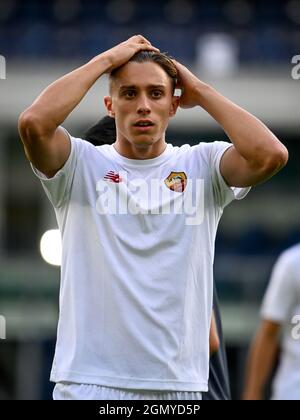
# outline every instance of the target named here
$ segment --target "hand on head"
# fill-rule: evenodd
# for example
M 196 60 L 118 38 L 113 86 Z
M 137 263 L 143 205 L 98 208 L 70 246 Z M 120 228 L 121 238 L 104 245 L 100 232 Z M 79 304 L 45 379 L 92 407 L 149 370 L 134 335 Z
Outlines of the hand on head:
M 181 90 L 181 93 L 179 107 L 186 109 L 194 107 L 198 105 L 198 94 L 197 90 L 200 86 L 201 82 L 189 69 L 177 61 L 173 59 L 173 62 L 177 68 L 178 76 L 176 88 Z
M 107 73 L 111 73 L 115 69 L 122 66 L 126 63 L 137 53 L 142 50 L 149 51 L 160 52 L 160 50 L 152 45 L 146 38 L 141 35 L 136 35 L 123 42 L 112 48 L 104 53 L 109 61 L 110 64 Z

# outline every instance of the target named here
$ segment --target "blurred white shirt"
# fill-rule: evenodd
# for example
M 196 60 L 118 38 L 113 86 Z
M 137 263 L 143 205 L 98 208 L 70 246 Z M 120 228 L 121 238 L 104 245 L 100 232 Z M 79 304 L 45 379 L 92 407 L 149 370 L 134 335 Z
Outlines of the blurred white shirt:
M 273 384 L 273 394 L 272 399 L 279 400 L 300 400 L 300 330 L 299 326 L 300 318 L 300 245 L 296 245 L 285 251 L 279 258 L 274 267 L 271 278 L 263 303 L 261 314 L 262 318 L 268 320 L 276 322 L 282 325 L 283 329 L 282 345 L 280 362 Z

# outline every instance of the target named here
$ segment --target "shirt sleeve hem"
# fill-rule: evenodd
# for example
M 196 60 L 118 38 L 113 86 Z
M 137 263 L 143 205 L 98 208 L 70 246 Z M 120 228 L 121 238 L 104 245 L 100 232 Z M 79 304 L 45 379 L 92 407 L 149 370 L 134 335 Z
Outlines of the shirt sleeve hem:
M 217 162 L 216 168 L 219 178 L 221 181 L 223 185 L 223 187 L 231 192 L 233 201 L 234 200 L 241 200 L 246 197 L 249 192 L 251 189 L 251 187 L 242 188 L 238 187 L 229 186 L 225 180 L 221 172 L 220 167 L 221 160 L 227 150 L 233 146 L 232 144 L 228 143 L 228 145 L 218 153 L 216 164 Z
M 72 139 L 70 135 L 66 129 L 64 129 L 69 138 L 71 146 L 70 153 L 66 161 L 61 169 L 59 169 L 53 177 L 47 177 L 44 173 L 39 170 L 30 162 L 31 167 L 34 173 L 37 177 L 39 179 L 44 182 L 48 183 L 54 180 L 55 180 L 68 170 L 68 168 L 70 165 L 72 160 L 72 156 L 74 152 L 74 145 Z

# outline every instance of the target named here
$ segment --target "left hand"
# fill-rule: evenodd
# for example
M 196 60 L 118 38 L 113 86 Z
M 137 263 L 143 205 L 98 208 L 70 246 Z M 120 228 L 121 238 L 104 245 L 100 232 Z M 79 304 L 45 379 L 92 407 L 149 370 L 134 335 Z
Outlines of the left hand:
M 183 65 L 175 60 L 173 60 L 174 64 L 175 64 L 178 71 L 178 82 L 176 88 L 181 89 L 182 93 L 180 100 L 179 106 L 184 109 L 191 108 L 199 105 L 199 90 L 202 82 L 191 72 Z

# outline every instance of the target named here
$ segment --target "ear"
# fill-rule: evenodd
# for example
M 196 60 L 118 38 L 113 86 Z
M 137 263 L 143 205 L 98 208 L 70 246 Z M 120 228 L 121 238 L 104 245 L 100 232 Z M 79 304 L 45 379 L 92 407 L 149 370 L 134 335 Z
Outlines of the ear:
M 115 114 L 113 109 L 113 105 L 112 98 L 109 96 L 105 96 L 104 99 L 104 103 L 107 110 L 109 116 L 113 118 L 115 117 Z
M 172 101 L 170 112 L 170 117 L 176 116 L 175 115 L 176 113 L 180 103 L 180 96 L 173 96 Z

